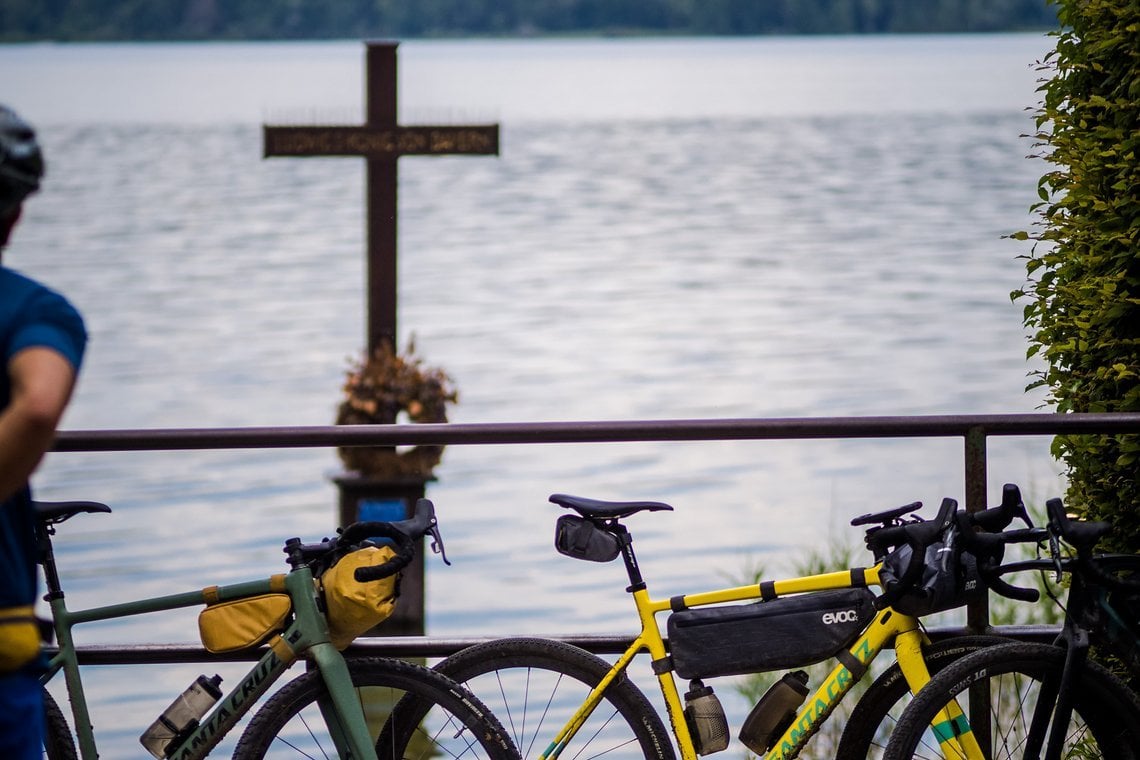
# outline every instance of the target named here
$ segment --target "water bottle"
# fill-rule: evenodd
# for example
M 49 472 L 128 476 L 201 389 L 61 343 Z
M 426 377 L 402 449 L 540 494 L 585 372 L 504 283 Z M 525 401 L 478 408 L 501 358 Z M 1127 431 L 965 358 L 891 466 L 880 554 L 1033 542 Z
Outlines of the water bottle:
M 140 742 L 154 757 L 160 760 L 168 755 L 168 750 L 176 740 L 180 742 L 183 737 L 197 727 L 199 721 L 220 698 L 222 694 L 219 685 L 223 679 L 218 675 L 208 678 L 201 674 L 151 725 L 140 737 Z
M 692 680 L 689 689 L 685 696 L 685 716 L 697 753 L 703 756 L 727 749 L 729 735 L 726 717 L 722 706 L 711 687 L 705 686 L 701 680 Z
M 765 755 L 771 747 L 773 742 L 782 735 L 795 717 L 796 712 L 808 694 L 808 674 L 801 670 L 786 674 L 765 693 L 751 711 L 740 729 L 739 738 L 752 752 L 761 757 Z

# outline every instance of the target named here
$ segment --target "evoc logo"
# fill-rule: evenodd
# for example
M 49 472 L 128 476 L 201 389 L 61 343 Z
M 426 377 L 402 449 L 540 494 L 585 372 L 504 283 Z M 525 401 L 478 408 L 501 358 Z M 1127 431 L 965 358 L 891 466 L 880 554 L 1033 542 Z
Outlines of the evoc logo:
M 822 622 L 827 625 L 832 625 L 840 623 L 856 622 L 858 618 L 856 610 L 846 610 L 842 611 L 823 613 Z

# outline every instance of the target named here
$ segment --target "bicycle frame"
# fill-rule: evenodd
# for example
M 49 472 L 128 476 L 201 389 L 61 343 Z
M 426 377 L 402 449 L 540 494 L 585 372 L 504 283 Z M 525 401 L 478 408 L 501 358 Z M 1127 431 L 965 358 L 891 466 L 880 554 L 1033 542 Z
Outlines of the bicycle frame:
M 40 681 L 45 684 L 63 670 L 81 759 L 94 760 L 99 756 L 80 674 L 73 634 L 75 625 L 204 605 L 208 600 L 225 601 L 246 598 L 268 593 L 287 593 L 293 602 L 294 622 L 270 641 L 268 650 L 238 684 L 224 696 L 171 756 L 180 760 L 200 760 L 212 750 L 297 659 L 297 653 L 307 651 L 331 693 L 333 704 L 327 708 L 341 720 L 327 722 L 341 757 L 376 758 L 361 706 L 354 696 L 349 671 L 342 654 L 329 642 L 328 628 L 316 604 L 312 572 L 307 567 L 259 580 L 75 611 L 68 610 L 54 567 L 51 556 L 44 564 L 49 586 L 49 598 L 59 650 L 50 658 L 48 670 Z
M 1023 748 L 1027 757 L 1060 757 L 1064 738 L 1062 727 L 1067 725 L 1074 706 L 1074 683 L 1085 665 L 1090 644 L 1094 640 L 1114 650 L 1120 643 L 1116 636 L 1130 637 L 1128 630 L 1095 583 L 1091 584 L 1082 571 L 1082 558 L 1036 559 L 1013 562 L 1003 566 L 1003 574 L 1025 571 L 1051 572 L 1062 571 L 1070 575 L 1064 625 L 1055 645 L 1066 649 L 1066 656 L 1060 678 L 1050 684 L 1048 691 L 1043 691 L 1029 723 L 1030 729 Z M 953 725 L 935 722 L 932 728 L 942 747 L 954 756 L 977 760 L 986 758 L 977 743 L 977 737 L 968 721 L 964 720 Z M 1132 555 L 1103 555 L 1083 560 L 1136 565 L 1138 558 Z M 1087 610 L 1092 606 L 1100 609 L 1090 625 Z
M 851 648 L 837 656 L 838 664 L 814 693 L 809 696 L 790 726 L 763 760 L 792 760 L 818 730 L 847 693 L 853 688 L 879 653 L 893 641 L 900 668 L 913 694 L 931 679 L 922 652 L 923 646 L 930 643 L 915 618 L 888 608 L 879 613 Z M 655 615 L 672 611 L 674 600 L 655 600 L 650 597 L 633 553 L 630 540 L 621 542 L 622 555 L 631 584 L 627 590 L 632 594 L 640 621 L 640 633 L 619 657 L 607 675 L 591 693 L 540 756 L 539 760 L 555 759 L 601 701 L 608 685 L 626 670 L 639 652 L 646 651 L 654 663 L 667 663 L 666 646 Z M 879 566 L 867 569 L 841 571 L 741 586 L 681 596 L 685 608 L 755 600 L 777 596 L 850 588 L 860 585 L 879 585 Z M 655 669 L 673 733 L 683 760 L 697 760 L 697 754 L 671 668 Z M 961 724 L 965 718 L 955 703 L 938 716 L 938 723 Z M 961 739 L 972 758 L 982 759 L 981 751 L 971 733 Z

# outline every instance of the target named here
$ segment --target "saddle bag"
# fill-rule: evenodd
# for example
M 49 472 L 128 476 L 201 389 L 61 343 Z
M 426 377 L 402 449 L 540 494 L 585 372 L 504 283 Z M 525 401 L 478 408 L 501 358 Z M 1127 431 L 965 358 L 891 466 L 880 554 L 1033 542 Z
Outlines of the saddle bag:
M 864 587 L 813 593 L 741 605 L 700 608 L 675 612 L 667 620 L 670 652 L 676 673 L 682 678 L 691 679 L 742 674 L 805 666 L 830 658 L 851 645 L 876 614 L 873 593 Z
M 608 562 L 618 557 L 622 548 L 616 536 L 598 527 L 587 519 L 574 515 L 563 515 L 557 521 L 556 526 L 555 547 L 558 552 L 572 558 L 596 562 Z

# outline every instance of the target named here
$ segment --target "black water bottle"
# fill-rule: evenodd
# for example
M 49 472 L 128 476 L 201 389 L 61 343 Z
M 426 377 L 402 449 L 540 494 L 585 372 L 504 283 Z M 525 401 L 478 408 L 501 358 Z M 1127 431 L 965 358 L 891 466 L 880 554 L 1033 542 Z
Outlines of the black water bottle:
M 727 749 L 729 735 L 726 717 L 722 706 L 711 687 L 705 686 L 701 680 L 692 680 L 688 691 L 685 695 L 685 716 L 697 753 L 703 756 Z
M 751 711 L 740 729 L 739 738 L 755 755 L 762 756 L 768 752 L 774 741 L 785 732 L 808 694 L 808 674 L 801 670 L 786 674 L 765 693 Z

